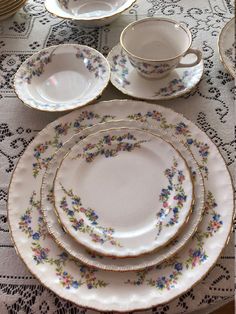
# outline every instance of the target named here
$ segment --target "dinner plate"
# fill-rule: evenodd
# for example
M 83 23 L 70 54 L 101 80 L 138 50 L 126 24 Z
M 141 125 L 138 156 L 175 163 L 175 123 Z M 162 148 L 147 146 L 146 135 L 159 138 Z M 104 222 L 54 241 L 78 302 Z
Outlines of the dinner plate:
M 137 0 L 89 0 L 91 1 L 83 0 L 46 0 L 45 5 L 46 9 L 51 13 L 59 17 L 66 19 L 70 19 L 78 22 L 81 26 L 97 27 L 109 24 L 115 20 L 120 14 L 132 6 L 132 4 Z
M 191 175 L 186 162 L 177 150 L 170 144 L 158 136 L 148 131 L 136 128 L 126 127 L 122 127 L 105 130 L 89 135 L 74 146 L 63 159 L 55 177 L 54 189 L 55 205 L 60 220 L 65 229 L 75 240 L 91 250 L 107 256 L 126 257 L 136 256 L 150 252 L 167 244 L 178 234 L 188 218 L 193 204 L 193 188 Z
M 234 17 L 224 26 L 220 34 L 218 42 L 218 46 L 221 60 L 225 67 L 232 76 L 235 77 L 235 64 L 236 66 L 235 51 L 236 46 L 235 39 L 235 17 Z
M 203 180 L 197 164 L 192 155 L 183 143 L 177 140 L 175 136 L 170 136 L 164 131 L 157 127 L 153 128 L 150 124 L 146 125 L 132 120 L 129 121 L 122 120 L 118 121 L 112 121 L 96 124 L 93 126 L 82 130 L 65 143 L 54 155 L 48 166 L 44 176 L 41 191 L 41 204 L 44 217 L 49 232 L 54 238 L 57 243 L 75 258 L 90 266 L 106 270 L 117 271 L 125 271 L 138 270 L 158 264 L 169 258 L 182 248 L 195 232 L 198 225 L 202 218 L 202 213 L 204 202 L 204 191 Z M 133 258 L 112 258 L 99 255 L 87 249 L 76 241 L 66 233 L 62 227 L 54 210 L 54 202 L 52 193 L 56 172 L 63 158 L 74 145 L 80 140 L 91 134 L 95 133 L 99 131 L 118 127 L 141 128 L 149 130 L 160 136 L 167 141 L 171 141 L 172 145 L 178 149 L 183 157 L 186 161 L 191 170 L 194 183 L 194 196 L 195 200 L 192 213 L 189 218 L 188 222 L 175 240 L 168 245 L 156 251 L 149 254 Z
M 8 220 L 13 241 L 19 255 L 32 273 L 41 283 L 61 297 L 78 305 L 102 311 L 119 311 L 123 312 L 150 308 L 168 302 L 187 291 L 204 278 L 216 262 L 228 241 L 234 213 L 234 202 L 232 182 L 224 160 L 216 147 L 204 132 L 191 122 L 179 114 L 165 107 L 131 100 L 126 101 L 114 100 L 93 105 L 72 112 L 48 125 L 29 145 L 20 159 L 12 177 L 9 189 L 8 202 Z M 179 254 L 168 262 L 142 271 L 121 273 L 97 270 L 78 262 L 57 245 L 48 232 L 43 219 L 40 203 L 40 192 L 43 176 L 47 166 L 57 149 L 73 135 L 88 126 L 112 119 L 133 119 L 145 123 L 150 122 L 186 143 L 196 159 L 203 175 L 206 192 L 205 211 L 197 232 Z
M 17 96 L 27 105 L 39 110 L 48 111 L 62 111 L 74 109 L 85 105 L 99 97 L 108 84 L 110 76 L 110 67 L 105 57 L 96 50 L 87 46 L 74 44 L 62 44 L 64 45 L 52 46 L 44 49 L 34 54 L 23 63 L 18 70 L 15 76 L 14 85 Z

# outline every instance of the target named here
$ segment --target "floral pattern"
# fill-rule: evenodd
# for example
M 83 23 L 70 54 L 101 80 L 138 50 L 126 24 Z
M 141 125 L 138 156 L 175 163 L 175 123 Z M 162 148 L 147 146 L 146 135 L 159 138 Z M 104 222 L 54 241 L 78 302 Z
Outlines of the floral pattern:
M 145 62 L 139 62 L 134 59 L 130 57 L 129 58 L 131 65 L 138 69 L 139 72 L 145 75 L 150 76 L 154 76 L 157 74 L 162 74 L 171 70 L 173 66 L 163 63 L 164 64 L 152 65 Z
M 154 110 L 155 111 L 149 111 L 145 114 L 138 113 L 128 116 L 128 118 L 134 120 L 139 121 L 145 123 L 150 123 L 153 127 L 152 121 L 157 122 L 160 128 L 167 131 L 169 130 L 174 131 L 175 136 L 183 136 L 186 145 L 190 150 L 196 148 L 200 157 L 201 157 L 201 162 L 199 162 L 199 167 L 201 171 L 206 179 L 208 178 L 208 169 L 207 164 L 210 153 L 209 146 L 208 144 L 197 140 L 198 139 L 194 139 L 188 125 L 183 122 L 181 122 L 175 125 L 173 124 L 168 124 L 165 117 L 159 112 Z
M 179 213 L 183 207 L 187 199 L 187 196 L 184 190 L 183 185 L 184 180 L 185 182 L 185 177 L 182 170 L 178 170 L 178 163 L 174 158 L 172 167 L 165 170 L 164 174 L 168 180 L 168 184 L 167 188 L 163 188 L 159 197 L 159 199 L 162 203 L 162 207 L 160 211 L 157 215 L 157 225 L 158 231 L 157 236 L 162 232 L 164 226 L 169 227 L 175 225 L 178 221 L 179 217 Z M 173 206 L 169 200 L 171 199 L 177 204 L 173 207 Z M 164 222 L 169 215 L 173 213 L 173 216 L 169 218 L 167 222 Z M 173 194 L 174 191 L 174 196 Z
M 51 50 L 53 51 L 43 51 L 39 52 L 36 56 L 31 58 L 27 61 L 25 65 L 19 73 L 20 74 L 19 79 L 19 83 L 21 84 L 25 82 L 30 85 L 32 81 L 32 78 L 36 76 L 39 77 L 43 74 L 46 65 L 52 62 L 52 57 L 56 49 Z
M 155 96 L 170 96 L 176 93 L 186 89 L 187 84 L 190 78 L 194 77 L 194 75 L 200 70 L 196 69 L 191 69 L 191 68 L 189 69 L 184 71 L 182 76 L 180 78 L 176 78 L 170 81 L 167 86 L 164 87 L 158 90 L 154 95 Z
M 81 158 L 82 158 L 86 160 L 86 162 L 92 162 L 97 156 L 101 155 L 105 157 L 106 158 L 113 157 L 117 156 L 118 152 L 124 151 L 129 152 L 137 148 L 141 148 L 141 144 L 148 141 L 144 140 L 137 141 L 137 140 L 134 135 L 128 132 L 127 134 L 121 135 L 109 135 L 109 134 L 102 137 L 103 138 L 98 141 L 98 143 L 93 144 L 89 143 L 84 146 L 83 149 L 83 153 L 81 154 L 76 154 L 78 155 L 72 159 Z M 134 143 L 127 141 L 135 141 Z M 111 146 L 116 146 L 112 149 Z
M 33 173 L 34 177 L 38 176 L 39 172 L 46 169 L 48 164 L 51 159 L 51 156 L 43 157 L 49 147 L 54 147 L 52 148 L 58 149 L 62 146 L 63 142 L 60 138 L 62 136 L 66 136 L 69 130 L 73 129 L 75 133 L 86 127 L 91 126 L 90 121 L 96 121 L 96 123 L 100 123 L 111 120 L 115 118 L 115 116 L 106 115 L 102 116 L 98 115 L 91 111 L 84 111 L 79 114 L 77 119 L 72 123 L 68 123 L 57 125 L 54 129 L 54 135 L 52 140 L 44 142 L 39 145 L 44 147 L 42 151 L 38 150 L 35 157 L 36 161 L 33 164 Z M 169 124 L 163 114 L 155 110 L 149 111 L 144 114 L 142 113 L 138 113 L 127 116 L 127 119 L 135 120 L 140 122 L 147 123 L 154 121 L 161 129 L 166 130 L 173 130 L 176 136 L 182 135 L 184 138 L 187 146 L 191 149 L 195 147 L 198 151 L 198 153 L 201 158 L 201 162 L 199 162 L 199 167 L 203 174 L 206 179 L 208 178 L 208 170 L 207 163 L 210 153 L 208 144 L 194 139 L 191 132 L 186 124 L 182 122 L 178 123 L 177 125 Z
M 78 59 L 82 59 L 83 60 L 85 65 L 89 72 L 94 74 L 95 78 L 98 78 L 103 80 L 104 76 L 102 75 L 107 72 L 107 68 L 104 64 L 104 62 L 101 56 L 96 53 L 95 54 L 90 50 L 92 49 L 84 48 L 77 48 L 76 46 L 76 52 L 77 50 L 76 56 Z
M 159 290 L 169 290 L 175 288 L 178 283 L 178 279 L 183 275 L 184 268 L 189 269 L 189 268 L 193 269 L 202 264 L 208 259 L 208 256 L 204 249 L 204 240 L 210 237 L 213 237 L 214 233 L 218 232 L 221 227 L 223 226 L 223 222 L 220 215 L 214 210 L 217 206 L 213 194 L 208 190 L 205 205 L 205 215 L 210 215 L 211 219 L 209 221 L 206 231 L 197 231 L 194 236 L 195 244 L 195 248 L 194 246 L 189 249 L 187 258 L 183 261 L 179 262 L 177 257 L 171 259 L 165 263 L 156 266 L 156 268 L 164 270 L 166 266 L 172 266 L 172 271 L 169 275 L 164 275 L 155 279 L 153 277 L 152 273 L 153 267 L 142 271 L 136 272 L 136 279 L 132 280 L 128 279 L 125 283 L 128 284 L 138 286 L 145 284 L 154 287 Z M 216 223 L 217 227 L 214 227 Z
M 46 170 L 49 163 L 53 156 L 43 157 L 43 156 L 47 151 L 51 147 L 57 150 L 63 145 L 62 137 L 68 134 L 69 130 L 73 129 L 75 133 L 89 126 L 91 126 L 90 121 L 94 120 L 96 119 L 98 123 L 102 123 L 108 120 L 114 119 L 114 117 L 109 115 L 100 116 L 91 111 L 84 111 L 79 114 L 77 119 L 72 123 L 67 123 L 56 125 L 54 128 L 54 135 L 52 139 L 38 145 L 34 149 L 34 157 L 35 161 L 32 165 L 33 176 L 36 178 L 42 170 Z
M 77 289 L 82 286 L 86 285 L 88 289 L 98 288 L 102 288 L 107 286 L 109 284 L 104 281 L 96 278 L 96 270 L 85 266 L 77 262 L 76 263 L 79 269 L 80 279 L 76 279 L 69 273 L 65 269 L 66 263 L 72 259 L 67 253 L 63 252 L 56 258 L 50 258 L 50 249 L 42 246 L 41 241 L 47 237 L 47 229 L 43 219 L 42 213 L 40 205 L 40 201 L 36 201 L 36 193 L 34 192 L 30 199 L 29 207 L 26 210 L 24 214 L 20 217 L 19 226 L 20 229 L 27 237 L 32 239 L 32 243 L 31 247 L 32 253 L 32 257 L 36 265 L 48 264 L 54 267 L 57 276 L 61 285 L 66 289 L 70 289 L 72 288 Z M 34 210 L 38 212 L 37 230 L 33 230 L 32 226 L 33 224 L 33 220 L 32 216 Z
M 61 187 L 65 195 L 60 202 L 60 207 L 68 217 L 72 227 L 76 231 L 78 231 L 83 233 L 88 234 L 93 242 L 103 244 L 107 242 L 114 246 L 121 247 L 121 244 L 113 238 L 114 230 L 113 228 L 108 228 L 100 226 L 98 222 L 99 217 L 93 209 L 89 208 L 84 208 L 80 197 L 74 194 L 72 190 L 66 190 L 61 183 Z M 88 219 L 80 218 L 76 218 L 76 214 L 81 214 L 79 215 L 84 216 Z M 68 197 L 71 202 L 71 207 L 68 203 Z
M 208 224 L 205 229 L 197 231 L 192 241 L 192 245 L 188 252 L 188 256 L 180 262 L 177 257 L 171 261 L 171 265 L 172 269 L 168 270 L 169 273 L 157 278 L 152 275 L 153 268 L 140 272 L 135 272 L 136 280 L 128 279 L 124 282 L 127 284 L 140 286 L 145 284 L 162 291 L 169 289 L 174 289 L 179 279 L 184 273 L 184 269 L 195 268 L 208 260 L 208 256 L 204 249 L 205 240 L 214 236 L 223 226 L 223 221 L 217 209 L 217 204 L 213 194 L 207 190 L 207 195 L 204 214 L 207 218 Z M 197 151 L 200 157 L 199 164 L 203 174 L 207 178 L 208 170 L 207 165 L 210 152 L 207 144 L 196 139 L 194 139 L 188 125 L 183 122 L 175 124 L 168 123 L 164 115 L 160 111 L 153 110 L 146 113 L 138 113 L 126 116 L 127 118 L 140 121 L 144 123 L 153 121 L 159 125 L 163 130 L 171 130 L 175 135 L 183 137 L 187 146 L 191 149 L 194 147 Z M 56 259 L 50 257 L 51 253 L 49 248 L 32 244 L 32 256 L 36 264 L 39 263 L 51 263 L 55 268 L 56 273 L 65 288 L 73 288 L 73 281 L 75 287 L 79 287 L 80 280 L 74 279 L 64 268 L 66 262 L 70 260 L 66 253 L 62 253 L 62 257 L 60 256 Z M 54 126 L 55 136 L 52 142 L 48 142 L 42 156 L 48 149 L 48 148 L 61 146 L 63 141 L 63 136 L 70 130 L 76 132 L 86 126 L 81 123 L 87 119 L 87 124 L 90 124 L 89 120 L 99 120 L 100 122 L 115 118 L 108 116 L 102 116 L 86 111 L 81 113 L 78 118 L 73 122 Z M 31 239 L 34 233 L 34 238 L 42 239 L 40 232 L 40 221 L 44 221 L 39 217 L 37 224 L 38 228 L 37 233 L 33 231 L 30 226 L 32 222 L 31 210 L 29 207 L 22 216 L 19 223 L 19 228 Z M 97 280 L 95 276 L 95 270 L 87 269 L 93 273 L 86 277 L 82 283 L 88 287 L 104 287 L 109 284 L 102 281 Z M 63 268 L 63 272 L 56 267 L 59 263 Z M 164 263 L 156 267 L 161 267 L 165 269 L 166 265 Z M 38 243 L 39 240 L 32 240 L 32 243 Z M 89 278 L 93 278 L 90 286 Z M 40 155 L 39 162 L 43 159 Z M 43 171 L 43 167 L 38 169 Z M 39 201 L 38 204 L 38 212 L 39 210 Z
M 54 56 L 56 51 L 57 50 L 61 49 L 60 46 L 53 49 L 48 50 L 44 50 L 40 52 L 36 55 L 32 57 L 27 61 L 25 65 L 19 72 L 19 78 L 18 82 L 21 84 L 25 82 L 30 85 L 34 76 L 40 77 L 44 72 L 45 66 L 52 62 Z M 77 59 L 83 59 L 86 67 L 89 72 L 94 74 L 95 78 L 98 78 L 103 80 L 104 76 L 103 76 L 107 71 L 107 67 L 106 67 L 102 58 L 98 53 L 94 53 L 91 49 L 74 46 L 76 53 L 75 55 Z
M 124 88 L 128 85 L 130 85 L 130 81 L 127 80 L 128 70 L 127 63 L 128 61 L 125 55 L 122 50 L 121 55 L 114 55 L 112 61 L 113 59 L 113 63 L 111 66 L 111 72 L 121 72 L 122 82 L 122 87 Z M 117 78 L 114 79 L 120 84 L 121 83 L 119 79 Z
M 235 55 L 236 43 L 234 42 L 232 46 L 232 47 L 229 48 L 225 50 L 224 55 L 225 53 L 225 55 L 233 65 L 234 69 L 236 64 Z

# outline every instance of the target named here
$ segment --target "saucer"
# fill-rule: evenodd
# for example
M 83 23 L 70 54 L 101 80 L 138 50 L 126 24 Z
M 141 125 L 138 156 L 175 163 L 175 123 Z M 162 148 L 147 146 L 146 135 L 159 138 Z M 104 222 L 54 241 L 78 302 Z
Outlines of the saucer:
M 176 98 L 187 93 L 198 84 L 202 77 L 204 68 L 203 61 L 199 64 L 193 67 L 187 68 L 177 68 L 164 78 L 156 80 L 147 79 L 138 74 L 131 64 L 127 56 L 123 50 L 120 43 L 111 50 L 108 56 L 108 60 L 111 67 L 111 83 L 120 91 L 125 94 L 136 98 L 150 100 L 164 100 Z M 195 56 L 190 55 L 184 59 L 187 59 L 186 62 L 191 63 L 195 57 Z
M 235 71 L 235 66 L 236 62 L 235 55 L 235 50 L 236 46 L 235 39 L 235 30 L 234 32 L 235 24 L 235 18 L 232 18 L 223 28 L 220 34 L 218 42 L 218 47 L 221 61 L 230 74 L 234 77 L 236 76 Z
M 109 24 L 115 20 L 121 13 L 131 7 L 136 0 L 89 0 L 91 1 L 83 0 L 46 0 L 45 5 L 46 9 L 51 13 L 59 17 L 76 21 L 83 26 L 97 27 L 102 26 Z
M 150 131 L 143 130 L 136 128 L 123 127 L 104 130 L 90 135 L 73 146 L 62 161 L 55 177 L 54 187 L 55 207 L 64 229 L 77 241 L 92 251 L 97 252 L 106 256 L 125 257 L 137 256 L 148 253 L 162 247 L 171 241 L 180 231 L 188 219 L 193 205 L 193 187 L 191 175 L 186 162 L 180 154 L 172 145 Z
M 99 97 L 108 84 L 110 75 L 110 67 L 105 57 L 96 50 L 87 46 L 74 44 L 67 44 L 63 45 L 53 46 L 44 49 L 28 58 L 20 67 L 15 76 L 14 85 L 17 96 L 27 105 L 38 110 L 49 111 L 53 112 L 71 110 L 86 105 Z

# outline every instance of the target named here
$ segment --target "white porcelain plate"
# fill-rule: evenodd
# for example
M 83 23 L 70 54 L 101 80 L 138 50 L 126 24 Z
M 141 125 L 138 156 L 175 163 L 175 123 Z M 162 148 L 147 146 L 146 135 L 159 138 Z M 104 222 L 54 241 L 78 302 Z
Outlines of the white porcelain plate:
M 236 63 L 235 54 L 236 45 L 235 40 L 235 18 L 232 18 L 223 28 L 220 34 L 219 39 L 218 46 L 219 44 L 219 51 L 222 63 L 223 63 L 226 68 L 234 78 L 235 76 L 235 67 Z
M 53 46 L 44 49 L 32 56 L 24 62 L 16 73 L 14 83 L 16 92 L 19 98 L 26 104 L 36 109 L 47 111 L 61 111 L 70 110 L 84 105 L 96 99 L 103 91 L 109 82 L 110 72 L 109 64 L 103 55 L 94 49 L 86 46 L 73 44 L 67 44 L 63 45 Z
M 188 68 L 177 68 L 164 78 L 160 79 L 147 79 L 138 74 L 131 64 L 127 56 L 123 50 L 120 43 L 111 50 L 108 56 L 108 60 L 111 67 L 111 83 L 119 90 L 125 94 L 139 99 L 156 100 L 164 100 L 178 97 L 188 92 L 198 84 L 203 74 L 204 67 L 202 61 L 196 66 Z M 191 63 L 195 57 L 195 56 L 190 55 L 184 59 L 184 63 Z
M 41 203 L 44 216 L 49 233 L 53 236 L 56 242 L 75 258 L 90 266 L 106 270 L 117 271 L 126 271 L 143 269 L 160 263 L 173 255 L 184 246 L 194 233 L 202 217 L 202 213 L 204 202 L 204 191 L 203 180 L 197 165 L 190 152 L 183 143 L 179 141 L 173 136 L 170 137 L 166 132 L 159 128 L 152 128 L 152 124 L 145 125 L 132 120 L 129 121 L 121 120 L 119 121 L 112 121 L 96 124 L 93 126 L 82 130 L 63 145 L 55 154 L 49 164 L 43 179 L 41 194 Z M 194 182 L 194 198 L 195 200 L 192 213 L 187 224 L 184 227 L 177 238 L 167 246 L 160 249 L 149 254 L 133 258 L 114 258 L 102 256 L 90 251 L 72 238 L 69 234 L 65 233 L 59 222 L 54 209 L 54 202 L 52 197 L 52 193 L 55 175 L 61 161 L 68 152 L 78 141 L 87 136 L 96 132 L 117 127 L 142 128 L 146 128 L 166 140 L 171 142 L 179 151 L 191 169 L 192 175 Z
M 20 159 L 12 177 L 8 197 L 8 217 L 12 238 L 19 254 L 29 269 L 40 282 L 61 297 L 78 305 L 104 311 L 128 311 L 145 309 L 168 302 L 190 289 L 198 282 L 203 279 L 216 262 L 228 240 L 234 212 L 234 200 L 231 179 L 224 161 L 217 148 L 211 141 L 208 136 L 195 125 L 181 115 L 162 106 L 136 101 L 130 101 L 115 100 L 92 105 L 72 112 L 48 125 L 29 145 Z M 40 193 L 43 176 L 47 167 L 55 152 L 72 136 L 86 127 L 113 119 L 128 119 L 137 120 L 144 124 L 149 122 L 167 132 L 170 137 L 174 135 L 185 143 L 191 151 L 199 165 L 204 180 L 206 195 L 204 215 L 197 232 L 180 252 L 170 261 L 142 271 L 121 273 L 97 270 L 78 262 L 59 246 L 55 242 L 52 236 L 48 232 L 44 222 L 40 202 Z
M 121 13 L 129 8 L 136 0 L 73 0 L 46 0 L 45 3 L 46 9 L 50 12 L 62 18 L 68 19 L 72 19 L 76 21 L 85 26 L 102 26 L 110 23 L 118 17 Z
M 189 216 L 193 201 L 193 187 L 189 170 L 185 161 L 172 145 L 150 132 L 139 129 L 125 127 L 106 130 L 89 135 L 73 147 L 63 160 L 55 178 L 54 192 L 55 206 L 62 224 L 72 237 L 89 249 L 104 255 L 120 257 L 136 256 L 150 252 L 165 245 L 177 235 Z

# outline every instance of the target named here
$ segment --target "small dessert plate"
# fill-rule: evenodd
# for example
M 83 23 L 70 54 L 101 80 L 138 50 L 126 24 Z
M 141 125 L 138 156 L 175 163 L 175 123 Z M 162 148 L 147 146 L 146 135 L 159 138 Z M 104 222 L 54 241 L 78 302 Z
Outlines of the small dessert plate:
M 51 13 L 57 16 L 65 19 L 69 19 L 77 21 L 80 25 L 85 26 L 96 27 L 103 26 L 109 24 L 115 20 L 124 11 L 131 7 L 136 0 L 89 0 L 91 1 L 83 0 L 46 0 L 45 5 L 46 9 Z
M 42 50 L 32 56 L 23 63 L 15 75 L 14 85 L 17 96 L 27 105 L 38 110 L 49 111 L 62 111 L 71 110 L 86 105 L 99 97 L 108 84 L 110 76 L 110 67 L 105 57 L 95 49 L 86 46 L 73 44 L 64 44 L 66 45 L 52 46 Z
M 158 79 L 148 79 L 141 76 L 131 64 L 128 57 L 122 48 L 120 43 L 111 50 L 108 56 L 108 60 L 111 67 L 111 83 L 120 91 L 125 94 L 136 98 L 150 100 L 164 100 L 176 98 L 187 93 L 195 87 L 199 82 L 203 74 L 204 66 L 202 60 L 198 65 L 188 68 L 177 68 L 164 78 Z M 185 58 L 185 62 L 190 63 L 194 62 L 192 58 L 196 58 L 196 56 L 190 54 Z
M 54 190 L 55 206 L 60 220 L 66 231 L 77 241 L 91 250 L 107 256 L 125 257 L 136 256 L 150 252 L 165 245 L 177 236 L 189 217 L 193 203 L 193 186 L 191 176 L 187 164 L 181 155 L 172 145 L 153 133 L 139 129 L 125 127 L 114 129 L 104 130 L 88 136 L 73 147 L 62 161 L 55 178 Z
M 223 64 L 230 74 L 234 77 L 236 77 L 235 70 L 236 63 L 235 54 L 236 43 L 235 42 L 235 17 L 234 17 L 224 26 L 220 34 L 218 44 L 220 58 Z

